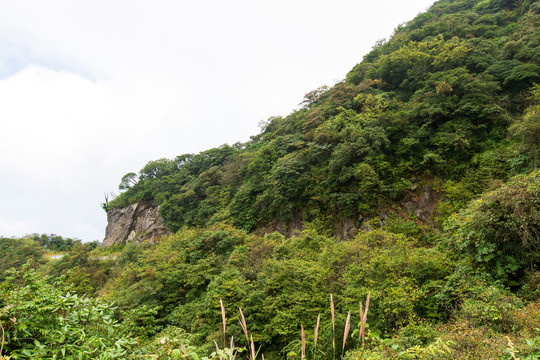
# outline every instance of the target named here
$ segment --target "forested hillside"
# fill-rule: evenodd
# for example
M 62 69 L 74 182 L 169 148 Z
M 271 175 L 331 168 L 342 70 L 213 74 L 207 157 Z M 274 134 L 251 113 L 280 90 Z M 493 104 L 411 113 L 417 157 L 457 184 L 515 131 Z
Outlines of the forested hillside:
M 3 337 L 0 354 L 17 358 L 124 359 L 259 359 L 388 359 L 538 359 L 540 355 L 540 81 L 540 2 L 531 0 L 441 0 L 408 23 L 398 27 L 389 41 L 381 41 L 338 84 L 310 91 L 298 109 L 287 116 L 270 118 L 250 141 L 149 162 L 139 173 L 128 173 L 120 182 L 121 194 L 103 206 L 108 211 L 141 202 L 156 204 L 171 234 L 157 239 L 102 248 L 70 243 L 62 260 L 44 261 L 38 239 L 2 239 L 1 244 L 16 271 L 4 272 L 0 289 L 0 321 Z M 19 257 L 8 255 L 20 248 Z
M 495 180 L 506 180 L 513 175 L 530 171 L 537 165 L 537 141 L 532 124 L 522 117 L 539 98 L 530 89 L 540 79 L 537 1 L 439 1 L 428 11 L 397 30 L 390 41 L 379 43 L 347 76 L 345 80 L 328 89 L 322 88 L 306 94 L 302 108 L 287 116 L 269 119 L 260 133 L 247 143 L 221 146 L 195 155 L 185 154 L 172 159 L 161 159 L 149 162 L 138 174 L 126 174 L 120 186 L 126 190 L 106 207 L 122 207 L 141 200 L 152 201 L 158 205 L 168 227 L 174 231 L 186 226 L 203 226 L 226 222 L 248 231 L 277 222 L 301 221 L 315 223 L 322 230 L 336 228 L 344 218 L 353 219 L 359 227 L 363 219 L 377 215 L 384 206 L 397 201 L 410 189 L 424 182 L 438 179 L 441 190 L 459 197 L 462 204 L 484 190 Z

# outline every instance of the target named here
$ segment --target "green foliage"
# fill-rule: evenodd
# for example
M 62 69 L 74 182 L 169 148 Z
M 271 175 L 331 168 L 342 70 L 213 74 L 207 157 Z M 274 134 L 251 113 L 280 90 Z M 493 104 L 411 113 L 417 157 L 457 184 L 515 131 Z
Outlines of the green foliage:
M 217 348 L 208 356 L 201 356 L 202 350 L 191 344 L 190 336 L 180 329 L 173 327 L 169 327 L 156 336 L 155 340 L 141 348 L 135 350 L 132 358 L 172 359 L 213 360 L 233 360 L 238 353 L 244 349 L 237 349 L 227 348 L 221 349 Z
M 113 308 L 102 301 L 72 294 L 60 279 L 49 283 L 33 271 L 25 269 L 21 272 L 11 272 L 0 288 L 0 322 L 4 324 L 11 320 L 12 325 L 3 337 L 5 352 L 15 358 L 28 358 L 99 359 L 125 359 L 129 349 L 136 344 L 136 340 L 122 333 L 119 323 L 114 320 Z
M 0 281 L 4 279 L 7 271 L 13 268 L 17 269 L 21 268 L 21 266 L 29 261 L 37 262 L 43 254 L 43 247 L 30 238 L 0 238 Z
M 61 260 L 41 268 L 42 272 L 64 277 L 58 285 L 27 275 L 7 281 L 1 291 L 11 300 L 17 287 L 23 301 L 7 343 L 12 354 L 27 357 L 63 350 L 101 356 L 114 347 L 111 357 L 154 358 L 231 358 L 231 349 L 214 349 L 223 339 L 220 300 L 225 304 L 228 332 L 243 347 L 248 348 L 236 309 L 242 307 L 255 342 L 271 358 L 301 352 L 300 327 L 307 329 L 321 315 L 316 357 L 329 356 L 343 339 L 346 313 L 359 320 L 358 300 L 371 296 L 365 346 L 346 345 L 344 358 L 403 359 L 534 358 L 538 352 L 537 309 L 540 218 L 538 214 L 540 140 L 539 136 L 540 72 L 540 8 L 537 1 L 492 0 L 440 1 L 411 21 L 397 28 L 391 39 L 379 42 L 349 73 L 344 81 L 307 93 L 302 107 L 285 117 L 273 117 L 262 123 L 260 133 L 244 144 L 224 145 L 204 152 L 151 161 L 137 173 L 127 173 L 121 180 L 120 189 L 125 191 L 105 205 L 106 211 L 144 201 L 155 203 L 172 234 L 150 243 L 126 245 L 115 261 L 86 246 L 54 236 L 0 241 L 4 267 L 16 267 L 40 254 L 39 245 L 70 252 Z M 434 196 L 423 205 L 435 221 L 427 225 L 404 210 L 403 203 L 421 196 L 415 184 L 425 183 Z M 118 302 L 114 314 L 122 323 L 113 322 L 111 307 L 84 294 Z M 1 324 L 9 324 L 10 302 L 2 298 Z M 90 311 L 94 323 L 75 321 L 74 314 Z M 336 302 L 334 333 L 328 300 L 331 293 Z M 351 334 L 358 337 L 361 327 L 353 320 Z M 136 334 L 142 340 L 136 347 L 127 333 Z M 113 325 L 114 333 L 102 341 L 107 328 Z M 14 331 L 33 333 L 27 337 L 14 337 Z M 314 347 L 314 337 L 309 333 L 306 345 Z M 292 229 L 305 229 L 291 237 Z M 137 347 L 127 356 L 126 348 Z M 42 294 L 29 291 L 42 288 Z
M 60 236 L 52 234 L 50 235 L 43 234 L 41 235 L 32 235 L 31 237 L 35 242 L 44 247 L 45 250 L 56 252 L 61 252 L 68 251 L 74 247 L 81 244 L 80 240 L 68 238 L 64 238 Z M 97 244 L 93 244 L 94 247 Z
M 366 294 L 370 291 L 373 305 L 369 308 L 372 315 L 371 326 L 375 326 L 381 331 L 388 334 L 399 328 L 422 318 L 437 321 L 444 320 L 448 314 L 444 310 L 444 304 L 439 301 L 435 295 L 439 292 L 444 285 L 446 276 L 450 274 L 451 267 L 446 255 L 434 249 L 416 248 L 413 241 L 401 235 L 393 234 L 378 230 L 358 235 L 356 241 L 362 252 L 361 256 L 355 263 L 350 265 L 345 279 L 348 283 L 345 292 L 350 298 L 354 298 L 354 294 Z
M 460 316 L 476 326 L 481 326 L 485 325 L 497 331 L 504 332 L 511 331 L 515 325 L 513 317 L 513 312 L 521 308 L 522 304 L 521 300 L 511 293 L 495 286 L 491 286 L 483 284 L 483 285 L 472 288 L 470 293 L 464 301 L 460 310 Z
M 330 310 L 327 303 L 331 293 L 336 301 L 337 322 L 342 333 L 347 311 L 351 310 L 358 317 L 358 300 L 371 292 L 372 300 L 370 328 L 379 333 L 390 334 L 397 329 L 422 319 L 439 322 L 447 318 L 446 303 L 437 298 L 437 294 L 445 284 L 444 279 L 452 271 L 448 259 L 440 251 L 415 246 L 415 241 L 404 236 L 379 231 L 364 234 L 353 241 L 336 243 L 333 239 L 319 234 L 314 230 L 306 230 L 302 235 L 286 239 L 277 232 L 264 237 L 250 236 L 233 228 L 221 226 L 210 229 L 185 229 L 152 245 L 128 245 L 119 256 L 113 278 L 100 293 L 107 299 L 115 299 L 126 320 L 129 329 L 140 336 L 152 338 L 172 325 L 193 334 L 189 342 L 196 346 L 202 346 L 204 353 L 211 353 L 213 340 L 220 341 L 221 318 L 219 299 L 223 300 L 227 314 L 235 314 L 238 307 L 243 309 L 256 342 L 264 347 L 266 353 L 278 353 L 294 346 L 300 325 L 311 324 L 321 313 L 321 326 L 318 349 L 327 353 L 332 351 L 332 332 Z M 228 331 L 236 340 L 245 338 L 233 315 Z M 248 346 L 241 340 L 237 340 L 239 346 Z
M 510 132 L 514 138 L 519 140 L 518 146 L 519 160 L 521 166 L 528 170 L 536 169 L 540 163 L 540 85 L 536 85 L 531 90 L 531 104 L 526 110 L 525 114 L 513 124 L 509 128 Z
M 528 175 L 517 176 L 496 190 L 486 193 L 479 199 L 471 203 L 468 207 L 449 219 L 446 228 L 449 236 L 446 246 L 457 255 L 465 255 L 472 260 L 475 266 L 507 285 L 512 286 L 517 286 L 526 271 L 538 269 L 540 254 L 538 250 L 540 246 L 540 217 L 538 213 L 540 206 L 540 172 L 536 171 Z
M 244 144 L 226 145 L 197 154 L 183 154 L 173 160 L 163 159 L 149 162 L 137 175 L 129 172 L 119 184 L 125 191 L 108 204 L 107 208 L 121 207 L 140 201 L 152 201 L 157 205 L 168 227 L 174 232 L 185 226 L 203 226 L 223 222 L 251 231 L 272 223 L 286 224 L 296 222 L 324 222 L 326 227 L 337 227 L 343 217 L 350 219 L 373 216 L 386 201 L 397 199 L 414 179 L 437 176 L 456 182 L 465 179 L 467 190 L 475 196 L 489 187 L 491 179 L 505 180 L 511 175 L 533 170 L 538 166 L 539 152 L 536 136 L 537 108 L 529 105 L 528 94 L 540 77 L 540 40 L 537 29 L 540 22 L 536 3 L 508 1 L 445 1 L 436 2 L 430 10 L 397 29 L 390 41 L 378 43 L 370 54 L 348 74 L 346 80 L 331 87 L 322 87 L 307 94 L 301 108 L 285 117 L 272 117 L 263 123 L 260 134 Z M 459 208 L 449 202 L 444 217 Z M 508 144 L 508 126 L 511 122 L 512 141 Z
M 48 273 L 54 276 L 58 276 L 65 275 L 64 283 L 72 285 L 71 291 L 79 295 L 95 295 L 100 288 L 106 283 L 110 274 L 114 261 L 111 254 L 102 254 L 96 249 L 92 243 L 80 243 L 75 246 L 60 259 L 55 261 L 51 264 L 48 264 Z
M 134 173 L 130 172 L 122 177 L 119 187 L 120 190 L 125 190 L 129 189 L 135 185 L 137 184 L 137 175 Z

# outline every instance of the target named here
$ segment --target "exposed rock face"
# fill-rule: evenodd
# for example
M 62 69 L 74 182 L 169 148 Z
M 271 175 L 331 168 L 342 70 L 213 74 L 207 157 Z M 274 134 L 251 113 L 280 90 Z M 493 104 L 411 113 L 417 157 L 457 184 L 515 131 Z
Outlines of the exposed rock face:
M 333 234 L 335 238 L 343 240 L 348 240 L 354 238 L 354 237 L 358 231 L 359 224 L 361 224 L 363 219 L 360 214 L 358 219 L 347 217 L 342 217 L 337 223 L 334 229 L 334 233 Z
M 158 207 L 149 202 L 140 202 L 124 208 L 108 210 L 108 223 L 102 246 L 108 246 L 116 244 L 124 244 L 135 241 L 140 242 L 158 237 L 169 233 L 159 212 Z M 405 218 L 413 218 L 417 224 L 422 224 L 437 227 L 441 225 L 433 219 L 436 212 L 436 206 L 444 194 L 434 191 L 432 184 L 429 183 L 419 189 L 416 185 L 397 203 L 393 209 L 387 209 L 380 212 L 380 224 L 383 225 L 389 213 L 399 214 Z M 301 214 L 297 214 L 290 222 L 280 221 L 259 225 L 254 232 L 260 236 L 276 231 L 288 237 L 300 234 L 304 228 Z M 341 217 L 334 225 L 334 236 L 339 239 L 345 240 L 353 238 L 359 230 L 370 230 L 368 219 L 358 214 L 358 218 Z
M 101 246 L 108 246 L 116 244 L 123 244 L 135 241 L 139 242 L 157 237 L 168 233 L 169 231 L 165 225 L 157 207 L 151 203 L 145 202 L 140 202 L 124 208 L 116 209 L 112 209 L 107 212 L 107 217 L 108 223 L 106 230 L 105 238 Z
M 302 221 L 302 214 L 298 213 L 291 221 L 276 221 L 260 225 L 254 230 L 254 233 L 260 236 L 263 236 L 270 233 L 278 232 L 286 237 L 290 237 L 301 234 L 304 228 L 304 225 Z
M 410 190 L 406 191 L 400 200 L 390 206 L 379 209 L 378 225 L 383 226 L 389 217 L 397 215 L 405 219 L 412 220 L 418 225 L 425 225 L 440 229 L 441 225 L 437 220 L 437 205 L 445 195 L 433 189 L 433 181 L 427 181 L 423 186 L 413 185 Z M 355 217 L 342 216 L 337 218 L 333 225 L 333 235 L 336 239 L 347 240 L 353 239 L 359 231 L 372 231 L 371 219 L 360 214 Z M 253 233 L 262 236 L 269 233 L 278 232 L 286 237 L 290 237 L 302 233 L 304 226 L 302 219 L 302 214 L 297 214 L 291 221 L 277 221 L 270 223 L 259 225 Z
M 435 220 L 434 216 L 437 212 L 437 205 L 443 197 L 443 193 L 435 191 L 433 188 L 433 184 L 428 183 L 423 188 L 411 190 L 402 202 L 402 209 L 408 213 L 405 216 L 414 218 L 416 222 L 430 225 L 435 227 L 440 228 L 440 224 Z

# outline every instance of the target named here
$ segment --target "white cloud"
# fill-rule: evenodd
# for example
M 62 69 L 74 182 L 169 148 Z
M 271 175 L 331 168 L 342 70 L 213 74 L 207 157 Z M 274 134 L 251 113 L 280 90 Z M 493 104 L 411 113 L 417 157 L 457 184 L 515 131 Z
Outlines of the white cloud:
M 12 220 L 2 216 L 0 216 L 0 237 L 3 236 L 8 237 L 13 235 L 11 234 L 19 234 L 19 236 L 33 233 L 33 230 L 37 228 L 35 221 L 29 220 L 31 221 L 17 220 Z
M 0 96 L 4 104 L 0 109 L 1 133 L 7 135 L 0 144 L 0 152 L 5 155 L 0 159 L 1 172 L 17 174 L 26 179 L 32 179 L 35 185 L 48 186 L 55 186 L 66 191 L 77 191 L 75 184 L 91 185 L 93 171 L 108 157 L 117 153 L 121 158 L 137 152 L 142 143 L 154 134 L 168 106 L 166 98 L 159 98 L 150 92 L 122 90 L 109 83 L 95 83 L 74 74 L 52 70 L 38 66 L 29 66 L 7 79 L 0 81 Z M 79 181 L 71 181 L 77 177 Z

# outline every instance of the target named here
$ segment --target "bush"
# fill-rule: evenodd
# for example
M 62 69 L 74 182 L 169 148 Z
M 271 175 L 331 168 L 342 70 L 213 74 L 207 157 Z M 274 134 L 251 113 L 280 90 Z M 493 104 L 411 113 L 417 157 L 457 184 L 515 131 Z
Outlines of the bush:
M 72 294 L 61 279 L 49 283 L 35 272 L 26 268 L 21 272 L 11 272 L 0 288 L 0 324 L 10 324 L 3 340 L 6 353 L 18 358 L 102 359 L 124 359 L 137 341 L 123 332 L 120 324 L 114 319 L 111 305 L 99 300 Z
M 446 247 L 456 254 L 456 258 L 468 257 L 480 272 L 491 274 L 494 279 L 502 281 L 506 286 L 517 286 L 526 273 L 538 269 L 540 254 L 540 171 L 536 171 L 528 175 L 517 176 L 496 190 L 484 194 L 481 198 L 474 201 L 466 208 L 448 220 L 445 227 L 447 236 Z
M 470 295 L 465 299 L 459 312 L 461 318 L 465 319 L 475 326 L 487 326 L 496 331 L 503 332 L 509 332 L 515 327 L 514 312 L 524 306 L 521 300 L 511 293 L 495 286 L 478 286 L 473 288 Z

